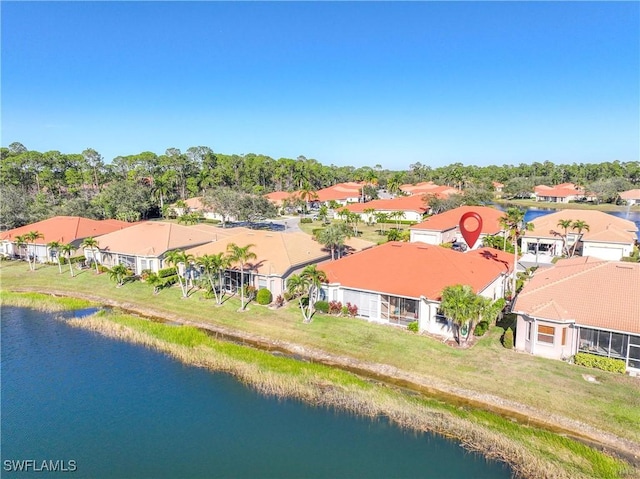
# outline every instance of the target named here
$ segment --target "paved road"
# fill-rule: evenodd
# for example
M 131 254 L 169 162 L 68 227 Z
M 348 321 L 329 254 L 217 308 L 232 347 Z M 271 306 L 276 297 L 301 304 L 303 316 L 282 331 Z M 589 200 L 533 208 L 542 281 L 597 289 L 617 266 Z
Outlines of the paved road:
M 291 232 L 298 232 L 302 231 L 299 226 L 300 218 L 299 216 L 286 216 L 282 218 L 284 219 L 272 221 L 276 224 L 281 224 L 285 226 L 284 232 L 288 233 Z

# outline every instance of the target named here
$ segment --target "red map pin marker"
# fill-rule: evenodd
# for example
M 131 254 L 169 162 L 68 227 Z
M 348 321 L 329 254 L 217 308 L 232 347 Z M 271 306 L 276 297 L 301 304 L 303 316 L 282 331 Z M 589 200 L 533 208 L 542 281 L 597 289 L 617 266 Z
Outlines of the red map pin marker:
M 463 237 L 469 248 L 472 249 L 481 234 L 483 222 L 481 216 L 475 212 L 471 211 L 466 213 L 460 218 L 459 227 Z

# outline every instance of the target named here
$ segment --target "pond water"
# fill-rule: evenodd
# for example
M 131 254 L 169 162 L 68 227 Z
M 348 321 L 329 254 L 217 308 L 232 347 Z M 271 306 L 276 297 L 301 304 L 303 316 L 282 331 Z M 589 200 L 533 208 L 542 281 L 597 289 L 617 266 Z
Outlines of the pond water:
M 307 405 L 294 401 L 265 398 L 226 375 L 186 366 L 159 353 L 134 345 L 105 338 L 90 332 L 72 328 L 48 314 L 20 308 L 2 308 L 2 346 L 1 356 L 2 404 L 2 477 L 66 476 L 112 478 L 190 478 L 195 477 L 272 478 L 369 478 L 410 477 L 433 478 L 509 478 L 511 472 L 506 466 L 465 451 L 457 443 L 432 435 L 401 430 L 384 420 L 374 421 Z M 75 472 L 40 473 L 8 471 L 7 461 L 34 460 L 37 467 L 44 461 L 59 461 L 58 466 Z

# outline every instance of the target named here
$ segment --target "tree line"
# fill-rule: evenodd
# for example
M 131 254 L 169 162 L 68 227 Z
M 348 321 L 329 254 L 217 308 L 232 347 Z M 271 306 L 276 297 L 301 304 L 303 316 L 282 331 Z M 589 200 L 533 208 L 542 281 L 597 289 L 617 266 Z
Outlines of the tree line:
M 397 193 L 401 184 L 427 181 L 453 186 L 482 195 L 492 189 L 492 181 L 504 182 L 506 194 L 516 197 L 537 184 L 555 184 L 570 182 L 598 189 L 604 201 L 611 200 L 611 190 L 630 188 L 640 183 L 640 162 L 610 162 L 595 164 L 556 165 L 550 162 L 482 167 L 457 163 L 436 168 L 417 162 L 404 171 L 384 169 L 380 164 L 362 167 L 325 165 L 316 160 L 304 157 L 274 159 L 266 155 L 250 153 L 241 155 L 217 153 L 207 146 L 193 146 L 183 152 L 176 148 L 169 148 L 161 155 L 148 152 L 116 157 L 108 163 L 96 149 L 88 148 L 80 153 L 42 152 L 29 150 L 19 142 L 0 148 L 0 192 L 2 199 L 0 206 L 0 228 L 7 229 L 59 215 L 79 215 L 92 218 L 115 218 L 130 221 L 164 216 L 169 204 L 195 196 L 206 196 L 207 191 L 224 188 L 247 194 L 260 195 L 273 191 L 317 190 L 342 182 L 362 180 Z

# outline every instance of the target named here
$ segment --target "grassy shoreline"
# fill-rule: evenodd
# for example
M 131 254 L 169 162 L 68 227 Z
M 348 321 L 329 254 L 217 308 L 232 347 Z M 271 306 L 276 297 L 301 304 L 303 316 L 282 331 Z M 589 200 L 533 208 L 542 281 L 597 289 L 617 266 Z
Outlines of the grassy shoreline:
M 534 478 L 552 477 L 558 478 L 623 477 L 632 470 L 624 463 L 570 439 L 545 431 L 515 425 L 508 420 L 487 412 L 455 407 L 432 399 L 406 394 L 394 388 L 370 382 L 348 372 L 322 365 L 298 361 L 239 345 L 216 340 L 197 328 L 189 326 L 169 326 L 118 313 L 100 313 L 88 318 L 65 320 L 72 326 L 90 330 L 111 338 L 130 342 L 160 351 L 184 363 L 230 374 L 261 393 L 270 396 L 294 398 L 315 406 L 330 408 L 372 418 L 384 416 L 400 427 L 426 432 L 433 432 L 459 441 L 466 449 L 480 453 L 488 458 L 508 463 L 518 476 Z
M 494 199 L 495 203 L 504 207 L 509 206 L 518 206 L 522 208 L 564 209 L 593 210 L 607 212 L 626 212 L 628 209 L 632 212 L 640 212 L 640 207 L 636 206 L 632 206 L 630 207 L 622 205 L 617 205 L 606 203 L 599 204 L 583 203 L 559 203 L 547 202 L 524 199 L 513 199 L 509 200 L 505 199 Z
M 455 350 L 427 337 L 411 334 L 403 330 L 352 319 L 318 316 L 310 325 L 303 325 L 298 311 L 293 307 L 274 310 L 251 304 L 249 313 L 237 314 L 237 299 L 232 298 L 220 308 L 195 293 L 187 300 L 180 300 L 178 289 L 165 291 L 154 297 L 149 286 L 135 282 L 122 288 L 115 288 L 106 276 L 84 271 L 77 277 L 60 276 L 55 266 L 42 266 L 34 273 L 28 272 L 25 264 L 10 262 L 0 266 L 3 288 L 53 292 L 58 295 L 81 297 L 103 304 L 119 306 L 145 316 L 165 318 L 170 321 L 189 324 L 232 335 L 249 344 L 268 344 L 270 349 L 280 350 L 358 372 L 361 367 L 375 366 L 373 371 L 389 378 L 400 379 L 393 384 L 411 383 L 419 385 L 418 390 L 442 391 L 466 401 L 497 406 L 498 411 L 515 411 L 531 419 L 533 425 L 537 421 L 561 428 L 619 451 L 637 451 L 640 435 L 636 426 L 640 417 L 640 383 L 637 379 L 591 370 L 504 350 L 499 344 L 500 328 L 496 328 L 469 350 Z M 588 384 L 581 376 L 586 372 L 597 375 L 600 385 Z

